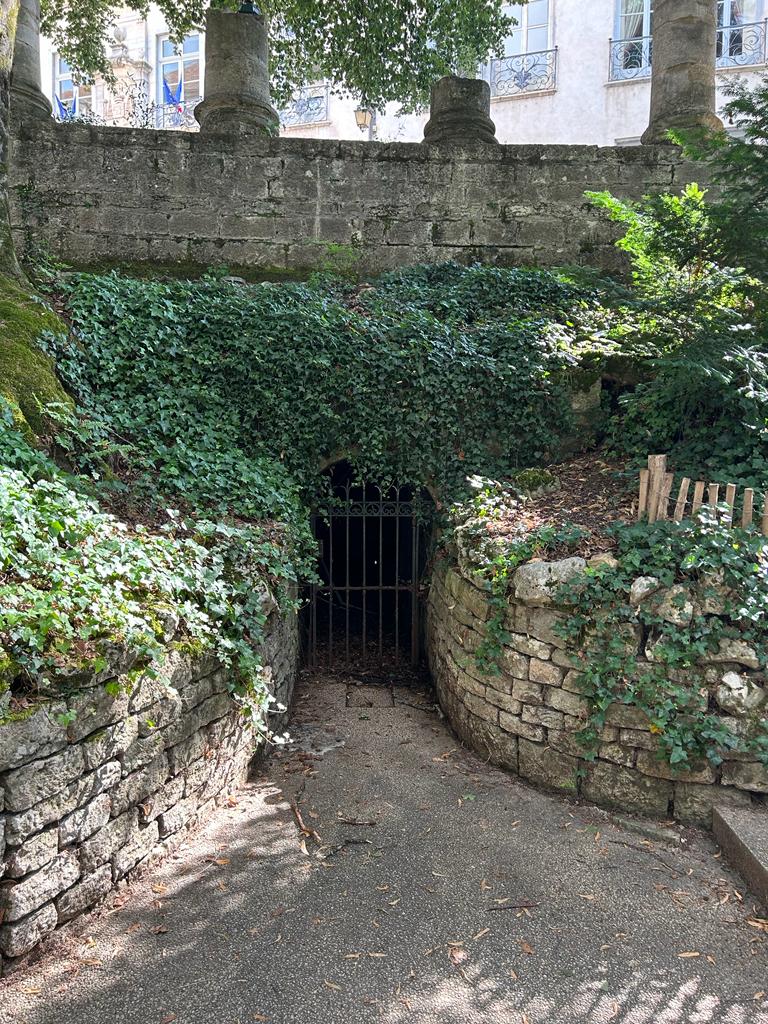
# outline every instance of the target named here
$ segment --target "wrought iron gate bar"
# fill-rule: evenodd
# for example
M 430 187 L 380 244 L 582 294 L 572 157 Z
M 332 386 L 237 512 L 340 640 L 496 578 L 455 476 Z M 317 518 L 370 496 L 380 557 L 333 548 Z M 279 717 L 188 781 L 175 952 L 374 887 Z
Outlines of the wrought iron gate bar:
M 327 613 L 326 663 L 329 668 L 334 667 L 339 637 L 333 634 L 341 621 L 344 626 L 343 656 L 346 667 L 351 664 L 353 629 L 352 615 L 357 620 L 361 613 L 359 638 L 363 663 L 367 661 L 370 648 L 369 628 L 371 615 L 377 615 L 378 623 L 372 628 L 379 665 L 384 657 L 385 623 L 384 595 L 390 595 L 386 621 L 394 626 L 394 644 L 392 652 L 395 665 L 399 664 L 401 631 L 404 624 L 402 601 L 404 595 L 410 593 L 410 661 L 417 665 L 419 656 L 419 624 L 418 579 L 420 559 L 420 526 L 424 520 L 425 507 L 410 487 L 392 488 L 384 493 L 378 485 L 346 484 L 333 487 L 333 496 L 324 506 L 317 509 L 313 517 L 314 531 L 327 537 L 327 551 L 321 551 L 320 575 L 322 581 L 311 586 L 309 638 L 311 664 L 316 667 L 320 656 L 318 624 Z M 400 527 L 403 519 L 410 523 L 410 567 L 401 556 L 401 546 L 406 536 Z M 378 524 L 372 528 L 378 536 L 371 549 L 368 522 Z M 343 552 L 344 567 L 334 564 Z M 357 595 L 362 597 L 362 607 L 351 599 Z M 379 497 L 377 501 L 368 497 L 371 490 Z M 409 572 L 410 579 L 401 579 L 401 572 Z M 370 567 L 367 562 L 373 554 L 377 556 Z M 355 521 L 363 524 L 352 530 Z

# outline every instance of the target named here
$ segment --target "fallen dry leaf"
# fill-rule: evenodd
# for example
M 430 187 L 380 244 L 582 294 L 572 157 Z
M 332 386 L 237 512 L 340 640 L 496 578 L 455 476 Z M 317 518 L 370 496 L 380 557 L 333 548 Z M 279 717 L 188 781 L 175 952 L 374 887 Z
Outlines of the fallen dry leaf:
M 696 958 L 702 955 L 699 951 L 685 951 L 677 954 L 679 958 L 683 959 L 688 958 Z
M 324 984 L 326 987 L 335 991 L 342 991 L 341 986 L 327 980 L 324 980 Z
M 534 950 L 529 943 L 522 939 L 517 941 L 518 942 L 523 953 L 530 955 L 534 955 Z

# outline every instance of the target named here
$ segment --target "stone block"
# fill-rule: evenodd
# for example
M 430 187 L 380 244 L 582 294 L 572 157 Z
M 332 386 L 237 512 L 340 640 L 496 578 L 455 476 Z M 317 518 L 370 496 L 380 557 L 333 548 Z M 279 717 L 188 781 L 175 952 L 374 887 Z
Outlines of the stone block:
M 29 809 L 18 814 L 5 814 L 5 839 L 8 845 L 17 846 L 46 826 L 58 821 L 77 807 L 81 801 L 81 784 L 72 783 L 61 792 Z
M 630 729 L 649 732 L 651 724 L 645 712 L 636 707 L 615 702 L 608 707 L 606 717 L 606 723 L 621 729 Z
M 477 717 L 493 724 L 497 724 L 499 712 L 497 708 L 487 702 L 484 698 L 480 698 L 467 692 L 463 697 L 463 701 L 471 713 Z
M 752 803 L 750 795 L 744 791 L 721 785 L 709 785 L 687 782 L 676 782 L 674 788 L 674 818 L 685 824 L 696 825 L 712 829 L 712 810 L 714 806 L 739 807 L 750 807 Z
M 742 665 L 753 670 L 761 669 L 761 662 L 757 652 L 754 647 L 742 641 L 734 639 L 723 639 L 719 641 L 718 652 L 708 654 L 701 659 L 702 664 L 734 663 Z
M 102 793 L 83 807 L 76 810 L 61 821 L 58 831 L 59 843 L 62 848 L 72 843 L 81 843 L 108 822 L 110 817 L 111 801 L 108 794 Z
M 21 878 L 50 862 L 58 852 L 59 846 L 57 829 L 52 827 L 29 838 L 19 847 L 11 852 L 7 859 L 5 866 L 5 875 L 9 878 Z
M 556 687 L 547 687 L 544 691 L 545 700 L 547 705 L 576 718 L 583 719 L 588 717 L 590 710 L 590 702 L 584 697 Z
M 59 923 L 63 923 L 76 917 L 92 907 L 112 889 L 112 870 L 111 865 L 105 864 L 90 874 L 82 881 L 63 893 L 55 902 Z
M 169 773 L 167 757 L 163 753 L 149 764 L 123 779 L 112 791 L 112 814 L 116 817 L 138 804 L 156 790 L 163 784 Z
M 64 851 L 39 870 L 20 881 L 9 885 L 0 892 L 0 900 L 4 909 L 3 920 L 7 922 L 14 922 L 34 912 L 74 884 L 80 876 L 80 865 L 76 854 L 72 851 Z
M 734 786 L 739 789 L 757 793 L 768 793 L 768 768 L 758 763 L 726 761 L 722 766 L 722 784 L 728 786 Z
M 161 789 L 147 797 L 138 805 L 139 815 L 139 822 L 143 825 L 155 820 L 161 814 L 168 810 L 183 798 L 185 787 L 185 779 L 180 775 L 165 783 Z
M 204 755 L 207 748 L 206 734 L 196 733 L 186 740 L 169 749 L 167 753 L 171 775 L 176 775 L 183 771 L 187 766 Z
M 716 779 L 716 773 L 712 765 L 703 760 L 684 770 L 678 770 L 655 752 L 640 750 L 637 757 L 636 765 L 638 770 L 644 774 L 666 779 L 706 784 L 713 784 Z
M 66 788 L 68 784 L 82 775 L 84 768 L 84 762 L 82 752 L 78 746 L 72 746 L 43 760 L 33 762 L 11 771 L 4 779 L 5 801 L 6 809 L 10 811 L 22 811 L 54 796 Z
M 564 729 L 564 715 L 560 712 L 544 706 L 537 707 L 525 705 L 522 711 L 522 718 L 524 722 L 535 725 L 540 725 L 546 728 L 561 731 Z
M 115 880 L 119 879 L 133 869 L 150 854 L 159 840 L 159 830 L 157 820 L 153 822 L 135 832 L 127 844 L 117 851 L 112 858 L 112 867 Z
M 639 748 L 650 751 L 656 751 L 658 748 L 658 739 L 653 735 L 648 732 L 638 730 L 621 728 L 618 732 L 618 739 L 624 746 Z
M 545 730 L 541 726 L 533 725 L 527 722 L 523 721 L 521 717 L 501 711 L 499 714 L 499 724 L 502 730 L 517 736 L 536 742 L 543 742 L 546 736 Z
M 79 853 L 83 874 L 87 875 L 95 870 L 99 866 L 109 861 L 114 853 L 127 843 L 131 837 L 137 830 L 138 812 L 136 808 L 132 808 L 119 817 L 112 819 L 81 846 Z
M 512 695 L 515 699 L 525 704 L 536 705 L 540 705 L 544 703 L 544 691 L 542 686 L 535 682 L 531 682 L 524 680 L 515 680 L 513 684 Z
M 70 743 L 78 743 L 89 734 L 100 730 L 126 717 L 128 713 L 129 701 L 128 694 L 122 691 L 115 696 L 110 695 L 103 686 L 96 686 L 67 700 L 69 712 L 76 712 L 76 717 L 67 730 Z
M 168 688 L 163 699 L 137 713 L 139 725 L 139 734 L 142 738 L 157 735 L 157 731 L 179 720 L 183 713 L 181 697 L 175 689 Z
M 566 730 L 559 731 L 555 730 L 549 730 L 547 734 L 547 743 L 552 749 L 579 759 L 584 759 L 587 752 L 587 748 L 579 743 L 574 732 Z
M 552 645 L 522 634 L 514 633 L 507 642 L 508 646 L 519 653 L 529 657 L 533 657 L 543 661 L 548 660 L 555 649 Z M 519 678 L 525 678 L 524 675 Z
M 164 838 L 177 832 L 191 823 L 196 817 L 199 808 L 199 804 L 195 796 L 181 801 L 161 814 L 155 824 L 159 829 L 159 835 Z
M 616 764 L 629 768 L 633 768 L 635 760 L 635 751 L 633 748 L 624 746 L 618 743 L 600 743 L 598 749 L 598 755 L 601 760 L 609 761 Z
M 537 659 L 531 659 L 529 667 L 529 678 L 533 681 L 551 687 L 560 687 L 565 674 L 564 670 L 551 661 L 541 661 Z
M 122 774 L 126 776 L 138 770 L 153 761 L 162 754 L 165 748 L 165 734 L 159 731 L 147 735 L 140 735 L 126 751 L 122 759 Z M 141 723 L 138 730 L 141 734 Z
M 55 929 L 57 922 L 57 914 L 53 903 L 49 903 L 35 912 L 15 923 L 4 924 L 0 929 L 0 951 L 5 956 L 10 958 L 22 956 L 31 951 L 44 938 Z
M 586 567 L 585 559 L 578 557 L 573 557 L 554 562 L 532 562 L 524 564 L 516 570 L 513 582 L 515 599 L 528 605 L 542 607 L 552 605 L 559 586 L 581 575 Z
M 23 719 L 8 722 L 0 725 L 0 765 L 3 771 L 11 770 L 30 761 L 46 758 L 67 746 L 66 727 L 60 724 L 56 717 L 66 712 L 66 705 L 60 701 L 43 706 Z
M 120 721 L 94 733 L 85 738 L 81 745 L 86 769 L 94 769 L 106 762 L 116 760 L 122 756 L 138 736 L 138 722 L 135 716 L 128 716 Z
M 654 817 L 667 817 L 674 787 L 670 781 L 642 775 L 636 771 L 604 762 L 597 762 L 587 766 L 582 786 L 582 795 L 588 800 L 597 804 Z
M 519 775 L 545 788 L 576 794 L 578 787 L 578 759 L 555 749 L 548 745 L 533 743 L 521 737 L 518 742 L 519 754 Z
M 503 649 L 501 657 L 501 667 L 506 674 L 517 679 L 528 679 L 528 674 L 529 658 L 515 650 L 505 646 Z
M 489 687 L 486 690 L 485 698 L 488 703 L 492 704 L 496 707 L 512 714 L 520 714 L 523 706 L 520 701 L 505 693 L 504 694 Z

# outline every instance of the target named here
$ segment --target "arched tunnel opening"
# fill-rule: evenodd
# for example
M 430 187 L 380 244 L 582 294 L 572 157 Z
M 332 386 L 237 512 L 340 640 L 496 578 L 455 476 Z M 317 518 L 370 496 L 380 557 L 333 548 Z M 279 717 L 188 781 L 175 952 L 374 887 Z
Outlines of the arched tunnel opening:
M 405 667 L 418 668 L 422 657 L 421 585 L 428 562 L 434 503 L 425 489 L 408 485 L 387 487 L 357 479 L 350 464 L 343 460 L 326 471 L 330 486 L 328 499 L 317 506 L 312 517 L 313 532 L 318 544 L 317 582 L 310 587 L 307 622 L 309 666 L 331 670 L 402 671 Z

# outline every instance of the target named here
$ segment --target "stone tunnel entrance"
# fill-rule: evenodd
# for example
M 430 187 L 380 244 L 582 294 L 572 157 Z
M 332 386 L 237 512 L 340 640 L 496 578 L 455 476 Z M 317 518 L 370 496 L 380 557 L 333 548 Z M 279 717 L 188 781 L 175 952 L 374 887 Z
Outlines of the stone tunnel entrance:
M 314 668 L 338 669 L 415 667 L 420 663 L 422 646 L 420 581 L 426 568 L 433 504 L 427 493 L 411 486 L 384 488 L 375 483 L 364 483 L 355 479 L 350 465 L 343 461 L 330 469 L 331 496 L 313 513 L 313 531 L 319 547 L 318 570 L 320 581 L 310 588 L 308 627 L 309 664 Z

